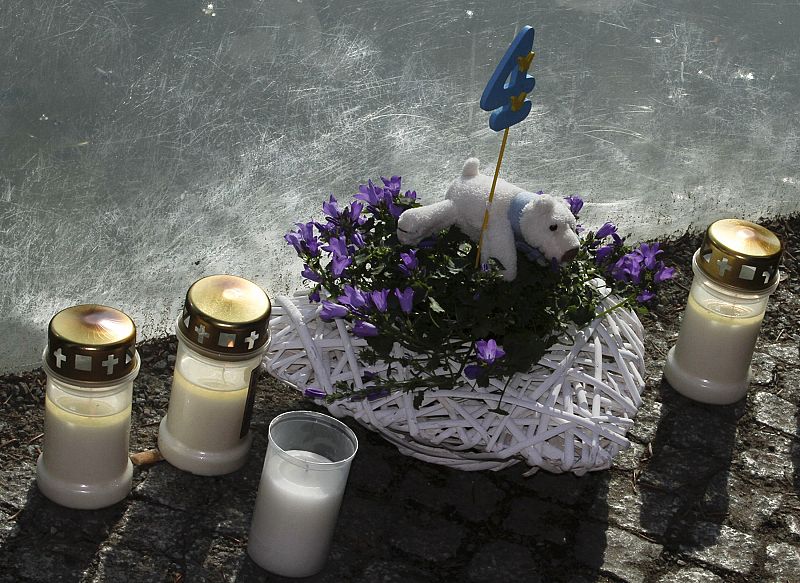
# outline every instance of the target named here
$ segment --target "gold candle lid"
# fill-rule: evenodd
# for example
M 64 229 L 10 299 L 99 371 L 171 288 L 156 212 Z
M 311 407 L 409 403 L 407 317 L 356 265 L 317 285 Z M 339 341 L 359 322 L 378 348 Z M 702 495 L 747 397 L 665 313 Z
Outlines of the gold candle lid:
M 48 329 L 48 345 L 45 351 L 44 362 L 49 371 L 69 380 L 95 382 L 107 382 L 121 379 L 136 369 L 138 362 L 135 348 L 136 330 L 134 323 L 125 313 L 110 307 L 94 304 L 86 304 L 67 308 L 59 312 L 51 319 Z
M 776 283 L 779 276 L 779 265 L 782 253 L 782 243 L 776 235 L 764 227 L 748 221 L 736 219 L 722 219 L 711 224 L 707 230 L 699 254 L 698 263 L 703 272 L 716 282 L 736 289 L 752 291 L 762 291 L 770 288 Z
M 177 327 L 186 340 L 201 350 L 218 355 L 247 355 L 256 352 L 265 345 L 269 337 L 268 323 L 271 312 L 271 303 L 266 293 L 257 285 L 243 278 L 231 275 L 212 275 L 196 281 L 187 292 L 183 311 Z

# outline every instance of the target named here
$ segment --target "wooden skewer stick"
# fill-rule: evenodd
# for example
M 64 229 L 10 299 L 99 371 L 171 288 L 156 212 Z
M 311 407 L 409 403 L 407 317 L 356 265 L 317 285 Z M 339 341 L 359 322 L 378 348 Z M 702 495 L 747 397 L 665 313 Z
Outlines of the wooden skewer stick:
M 491 207 L 502 161 L 509 131 L 509 127 L 505 127 L 503 136 L 492 184 L 486 206 L 478 243 L 476 261 L 475 266 L 476 268 L 480 265 L 484 233 L 488 225 Z

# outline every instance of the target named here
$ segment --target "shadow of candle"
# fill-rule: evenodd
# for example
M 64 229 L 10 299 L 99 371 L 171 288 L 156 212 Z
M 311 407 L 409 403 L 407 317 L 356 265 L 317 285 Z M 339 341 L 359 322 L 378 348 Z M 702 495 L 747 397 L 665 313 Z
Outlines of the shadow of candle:
M 728 484 L 737 423 L 746 410 L 744 400 L 729 406 L 715 406 L 698 403 L 681 396 L 664 381 L 659 388 L 662 410 L 655 437 L 651 444 L 652 454 L 646 462 L 638 483 L 642 493 L 641 526 L 668 549 L 682 552 L 691 556 L 702 555 L 702 550 L 715 545 L 729 510 Z

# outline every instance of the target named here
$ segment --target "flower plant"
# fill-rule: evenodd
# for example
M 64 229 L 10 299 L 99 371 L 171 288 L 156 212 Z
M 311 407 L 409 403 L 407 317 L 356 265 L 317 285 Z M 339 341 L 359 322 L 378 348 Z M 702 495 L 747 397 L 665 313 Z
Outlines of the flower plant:
M 379 377 L 366 372 L 363 390 L 340 382 L 330 400 L 345 398 L 376 398 L 397 390 L 415 392 L 415 404 L 420 405 L 426 389 L 450 389 L 460 385 L 462 375 L 484 388 L 494 379 L 510 378 L 515 373 L 529 370 L 556 341 L 569 342 L 569 332 L 574 326 L 579 329 L 605 313 L 599 309 L 604 293 L 613 293 L 620 299 L 611 309 L 630 307 L 642 312 L 655 299 L 658 285 L 671 278 L 674 272 L 659 257 L 663 252 L 658 242 L 630 246 L 610 221 L 594 231 L 581 229 L 581 247 L 576 259 L 565 265 L 520 259 L 515 281 L 504 281 L 497 261 L 475 267 L 476 245 L 455 226 L 436 234 L 414 246 L 400 244 L 396 234 L 398 218 L 405 210 L 419 205 L 415 191 L 402 192 L 400 176 L 361 186 L 350 203 L 342 206 L 333 195 L 323 205 L 324 220 L 302 223 L 284 236 L 304 262 L 302 276 L 313 285 L 309 301 L 321 303 L 319 315 L 324 321 L 347 320 L 351 334 L 367 340 L 358 357 L 366 364 L 387 363 L 387 372 Z M 579 196 L 565 198 L 576 219 L 584 204 Z M 406 369 L 405 380 L 398 380 L 391 371 L 400 365 Z M 597 277 L 606 281 L 606 289 L 588 284 Z M 309 388 L 309 396 L 325 396 L 324 392 Z

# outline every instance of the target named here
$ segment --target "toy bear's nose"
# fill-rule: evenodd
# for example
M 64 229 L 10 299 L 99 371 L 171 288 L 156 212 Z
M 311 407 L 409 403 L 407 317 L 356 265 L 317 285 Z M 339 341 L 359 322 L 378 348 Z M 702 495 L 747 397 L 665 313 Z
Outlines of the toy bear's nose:
M 564 253 L 561 259 L 561 263 L 568 263 L 572 261 L 577 255 L 580 248 L 576 247 L 571 249 Z

